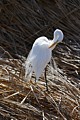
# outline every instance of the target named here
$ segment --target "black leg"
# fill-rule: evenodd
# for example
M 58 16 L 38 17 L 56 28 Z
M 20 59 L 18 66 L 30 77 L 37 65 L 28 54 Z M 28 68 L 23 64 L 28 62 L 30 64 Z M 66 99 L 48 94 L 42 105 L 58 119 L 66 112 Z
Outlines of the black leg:
M 46 87 L 46 91 L 48 91 L 47 79 L 46 75 L 47 67 L 45 69 L 44 78 L 45 76 Z

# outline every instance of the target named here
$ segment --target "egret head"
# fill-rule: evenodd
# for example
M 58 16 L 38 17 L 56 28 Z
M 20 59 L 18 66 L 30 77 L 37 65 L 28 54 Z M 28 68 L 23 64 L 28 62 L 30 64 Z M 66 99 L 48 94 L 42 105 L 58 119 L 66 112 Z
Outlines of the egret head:
M 55 46 L 60 42 L 62 42 L 64 36 L 62 31 L 58 29 L 57 28 L 54 32 L 54 37 L 53 42 L 49 47 L 49 48 L 53 48 Z

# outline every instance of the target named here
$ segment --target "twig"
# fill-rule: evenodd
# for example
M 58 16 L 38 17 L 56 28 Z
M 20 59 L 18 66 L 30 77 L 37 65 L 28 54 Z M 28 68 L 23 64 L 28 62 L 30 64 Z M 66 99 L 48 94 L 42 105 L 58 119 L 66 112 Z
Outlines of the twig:
M 20 104 L 23 104 L 26 99 L 31 92 L 31 89 L 21 102 Z
M 12 94 L 6 97 L 3 98 L 6 99 L 7 99 L 16 95 L 20 93 L 19 91 L 17 92 Z

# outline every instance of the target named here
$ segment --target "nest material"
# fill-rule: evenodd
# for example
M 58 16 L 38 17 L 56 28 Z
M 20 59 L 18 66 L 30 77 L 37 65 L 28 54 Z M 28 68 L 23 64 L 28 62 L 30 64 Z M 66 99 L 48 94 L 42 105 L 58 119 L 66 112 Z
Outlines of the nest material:
M 47 92 L 46 90 L 44 77 L 42 76 L 39 81 L 35 84 L 34 79 L 35 75 L 33 74 L 31 81 L 27 80 L 28 81 L 24 81 L 24 66 L 22 61 L 20 60 L 14 59 L 8 58 L 10 59 L 0 59 L 0 114 L 2 118 L 2 120 L 8 119 L 9 120 L 11 119 L 16 120 L 53 120 L 51 119 L 58 120 L 71 120 L 71 119 L 75 120 L 79 120 L 80 118 L 80 91 L 78 86 L 76 86 L 80 83 L 76 83 L 74 79 L 71 81 L 72 80 L 67 79 L 67 77 L 55 64 L 55 69 L 51 66 L 53 65 L 48 65 L 47 69 L 47 73 L 48 87 L 49 91 Z

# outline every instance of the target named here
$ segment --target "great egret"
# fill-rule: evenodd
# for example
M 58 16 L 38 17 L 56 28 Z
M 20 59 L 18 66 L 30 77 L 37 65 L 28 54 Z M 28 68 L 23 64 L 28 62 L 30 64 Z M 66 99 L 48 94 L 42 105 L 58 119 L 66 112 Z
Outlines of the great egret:
M 54 36 L 53 40 L 50 40 L 44 36 L 40 37 L 37 39 L 35 41 L 29 54 L 27 59 L 25 63 L 25 75 L 26 79 L 28 75 L 30 78 L 33 72 L 34 72 L 36 77 L 36 81 L 38 80 L 41 75 L 43 71 L 46 67 L 49 62 L 50 62 L 52 55 L 52 51 L 58 43 L 62 41 L 63 39 L 63 33 L 60 29 L 56 29 L 54 32 Z M 46 87 L 48 91 L 47 84 L 47 79 L 46 81 Z

